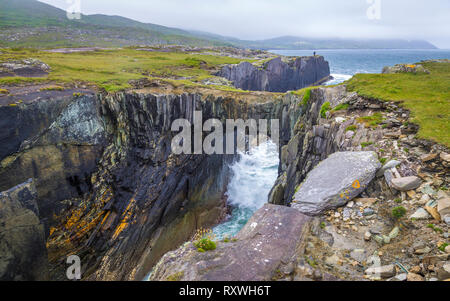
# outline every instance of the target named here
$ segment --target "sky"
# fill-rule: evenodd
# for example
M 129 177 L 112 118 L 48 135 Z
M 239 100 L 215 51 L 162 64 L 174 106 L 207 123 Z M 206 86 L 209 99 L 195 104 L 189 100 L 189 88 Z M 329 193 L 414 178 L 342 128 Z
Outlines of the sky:
M 441 48 L 450 49 L 450 0 L 285 0 L 39 0 L 63 9 L 68 9 L 73 1 L 79 1 L 82 14 L 92 14 L 99 13 L 111 15 L 119 15 L 143 22 L 190 30 L 198 30 L 243 39 L 256 40 L 288 35 L 304 37 L 333 38 L 382 38 L 421 39 L 426 40 Z

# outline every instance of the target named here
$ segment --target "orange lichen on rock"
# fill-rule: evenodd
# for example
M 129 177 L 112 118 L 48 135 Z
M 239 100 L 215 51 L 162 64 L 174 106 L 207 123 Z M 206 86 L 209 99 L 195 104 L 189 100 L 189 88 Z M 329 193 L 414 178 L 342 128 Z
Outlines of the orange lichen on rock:
M 134 198 L 132 198 L 129 203 L 126 209 L 123 214 L 123 217 L 119 224 L 116 228 L 112 238 L 115 239 L 119 236 L 122 231 L 128 227 L 129 223 L 129 219 L 131 218 L 132 214 L 131 208 L 135 203 L 136 202 Z

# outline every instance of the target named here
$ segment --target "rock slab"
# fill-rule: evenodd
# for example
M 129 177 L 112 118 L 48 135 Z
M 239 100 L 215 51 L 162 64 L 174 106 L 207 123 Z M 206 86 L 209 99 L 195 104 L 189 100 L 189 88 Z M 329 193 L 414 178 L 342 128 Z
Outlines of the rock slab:
M 319 215 L 328 210 L 342 206 L 362 193 L 374 178 L 377 171 L 381 166 L 375 152 L 339 152 L 333 154 L 323 161 L 311 171 L 296 193 L 292 203 L 292 207 L 307 215 L 314 216 Z
M 237 241 L 228 243 L 219 242 L 216 250 L 203 253 L 198 252 L 191 242 L 187 243 L 177 250 L 166 254 L 155 267 L 150 280 L 157 280 L 162 281 L 175 278 L 182 281 L 270 281 L 283 263 L 287 263 L 291 260 L 302 241 L 303 235 L 311 218 L 289 207 L 266 204 L 262 209 L 258 210 L 236 237 Z

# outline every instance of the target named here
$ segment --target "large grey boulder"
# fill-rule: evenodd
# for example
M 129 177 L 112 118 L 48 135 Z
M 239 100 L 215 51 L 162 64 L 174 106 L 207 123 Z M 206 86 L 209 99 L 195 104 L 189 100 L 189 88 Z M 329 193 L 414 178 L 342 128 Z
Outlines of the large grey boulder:
M 262 209 L 258 210 L 236 237 L 237 241 L 228 243 L 219 242 L 216 250 L 203 253 L 198 252 L 191 242 L 187 243 L 177 250 L 166 254 L 155 267 L 149 280 L 163 281 L 168 280 L 197 281 L 270 281 L 281 265 L 291 262 L 295 256 L 297 250 L 303 240 L 304 232 L 312 219 L 289 207 L 266 204 Z
M 40 221 L 38 217 L 38 208 L 36 202 L 37 192 L 32 180 L 26 182 L 0 194 L 0 281 L 15 280 L 46 280 L 47 274 L 47 252 L 45 242 L 44 226 Z
M 292 203 L 292 207 L 307 215 L 315 216 L 323 213 L 324 211 L 342 206 L 362 193 L 374 178 L 377 170 L 381 167 L 376 152 L 339 152 L 333 154 L 323 161 L 310 172 L 295 194 Z

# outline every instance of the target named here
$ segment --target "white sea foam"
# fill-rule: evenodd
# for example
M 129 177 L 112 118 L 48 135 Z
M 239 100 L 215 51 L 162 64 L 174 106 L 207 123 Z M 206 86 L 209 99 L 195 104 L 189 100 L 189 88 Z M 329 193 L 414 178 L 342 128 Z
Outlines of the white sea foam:
M 228 199 L 228 204 L 234 207 L 232 214 L 226 222 L 216 227 L 214 231 L 219 238 L 225 236 L 233 236 L 242 228 L 254 212 L 263 206 L 268 200 L 268 195 L 278 175 L 278 168 L 279 162 L 277 145 L 270 141 L 257 147 L 256 147 L 246 154 L 241 154 L 240 159 L 231 166 L 232 174 L 227 193 Z
M 325 85 L 333 85 L 341 83 L 352 78 L 352 75 L 342 74 L 332 74 L 330 75 L 334 78 L 333 79 L 325 83 Z

